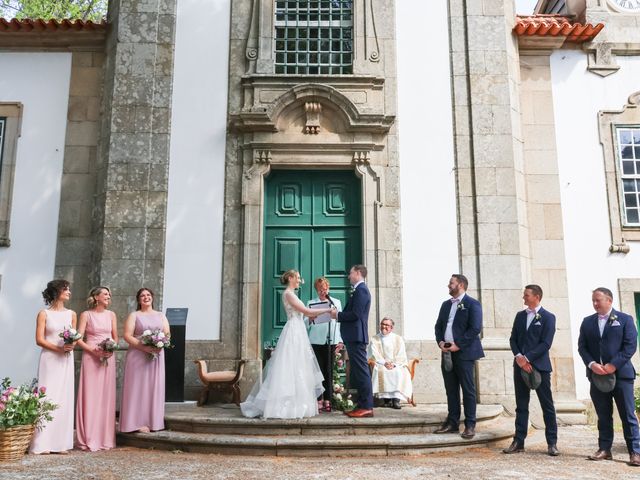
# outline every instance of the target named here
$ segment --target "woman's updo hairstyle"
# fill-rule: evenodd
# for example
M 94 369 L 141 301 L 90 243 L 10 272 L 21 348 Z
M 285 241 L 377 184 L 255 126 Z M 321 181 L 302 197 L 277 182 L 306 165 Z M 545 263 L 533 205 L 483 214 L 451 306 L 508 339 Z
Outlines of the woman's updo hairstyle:
M 104 286 L 99 286 L 91 289 L 86 300 L 87 305 L 90 309 L 94 309 L 97 305 L 97 302 L 95 298 L 97 296 L 104 290 L 105 290 L 110 293 L 111 293 L 109 288 Z
M 294 277 L 298 273 L 295 269 L 291 269 L 286 271 L 281 275 L 280 280 L 281 284 L 284 285 L 288 285 L 289 281 L 290 278 Z
M 47 283 L 47 287 L 42 293 L 43 298 L 46 305 L 51 305 L 60 295 L 66 288 L 70 287 L 70 282 L 66 280 L 62 279 L 57 279 L 51 281 Z

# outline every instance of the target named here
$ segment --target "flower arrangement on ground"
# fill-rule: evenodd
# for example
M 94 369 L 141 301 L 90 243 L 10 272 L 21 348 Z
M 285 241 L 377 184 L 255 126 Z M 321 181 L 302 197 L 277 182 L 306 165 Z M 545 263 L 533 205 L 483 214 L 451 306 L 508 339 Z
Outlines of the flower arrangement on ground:
M 155 348 L 164 349 L 172 348 L 170 340 L 170 335 L 166 335 L 161 329 L 156 329 L 152 330 L 145 330 L 139 338 L 143 345 L 150 346 Z M 157 353 L 150 353 L 149 355 L 151 359 L 159 358 Z
M 346 349 L 341 345 L 335 349 L 333 367 L 332 404 L 334 409 L 342 411 L 348 411 L 353 409 L 354 405 L 351 394 L 347 393 L 344 383 L 345 379 L 345 361 Z
M 32 425 L 38 428 L 42 428 L 46 422 L 52 420 L 51 412 L 57 408 L 56 404 L 46 398 L 46 389 L 43 385 L 38 388 L 35 378 L 30 384 L 26 384 L 16 387 L 11 386 L 11 379 L 5 378 L 0 385 L 0 430 L 4 430 L 15 426 Z

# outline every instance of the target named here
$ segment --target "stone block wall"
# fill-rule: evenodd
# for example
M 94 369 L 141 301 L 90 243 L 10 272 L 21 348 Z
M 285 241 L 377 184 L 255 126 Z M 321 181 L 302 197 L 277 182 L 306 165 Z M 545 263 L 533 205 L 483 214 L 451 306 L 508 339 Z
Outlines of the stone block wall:
M 104 55 L 103 51 L 73 51 L 72 59 L 66 134 L 61 189 L 60 210 L 58 224 L 58 239 L 56 253 L 55 277 L 68 279 L 72 285 L 72 298 L 69 307 L 79 313 L 86 308 L 86 296 L 91 287 L 90 276 L 92 253 L 92 214 L 96 183 L 96 166 L 99 128 L 101 115 L 100 108 L 103 90 L 102 85 L 103 77 Z

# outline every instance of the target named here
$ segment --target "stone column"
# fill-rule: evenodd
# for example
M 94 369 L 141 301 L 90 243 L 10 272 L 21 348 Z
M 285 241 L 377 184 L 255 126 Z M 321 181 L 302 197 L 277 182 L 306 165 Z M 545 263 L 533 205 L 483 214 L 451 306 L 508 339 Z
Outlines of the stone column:
M 108 20 L 110 27 L 106 52 L 103 112 L 97 170 L 96 201 L 94 211 L 94 238 L 93 283 L 111 286 L 113 296 L 113 308 L 120 319 L 135 306 L 135 291 L 143 285 L 156 291 L 155 306 L 159 310 L 162 305 L 163 278 L 169 155 L 169 143 L 176 0 L 111 0 Z
M 484 316 L 483 343 L 487 356 L 478 365 L 478 399 L 483 403 L 499 402 L 513 391 L 511 363 L 513 358 L 507 343 L 514 315 L 522 306 L 521 297 L 522 287 L 530 276 L 526 197 L 522 157 L 522 139 L 520 123 L 518 44 L 511 32 L 514 24 L 513 2 L 499 0 L 467 1 L 450 3 L 451 46 L 454 104 L 454 131 L 459 209 L 461 270 L 470 279 L 470 294 L 482 301 Z

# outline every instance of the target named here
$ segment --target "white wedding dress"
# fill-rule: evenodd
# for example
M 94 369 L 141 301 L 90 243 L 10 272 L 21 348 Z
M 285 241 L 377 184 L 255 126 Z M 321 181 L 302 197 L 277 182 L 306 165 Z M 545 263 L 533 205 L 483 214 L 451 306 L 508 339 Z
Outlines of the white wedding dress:
M 262 383 L 257 381 L 245 402 L 240 405 L 243 415 L 247 417 L 280 418 L 300 418 L 318 415 L 317 398 L 325 390 L 322 385 L 323 377 L 310 343 L 302 313 L 294 309 L 287 299 L 286 289 L 282 296 L 284 308 L 287 315 L 287 320 L 274 351 L 264 370 Z M 291 300 L 305 306 L 291 291 Z

